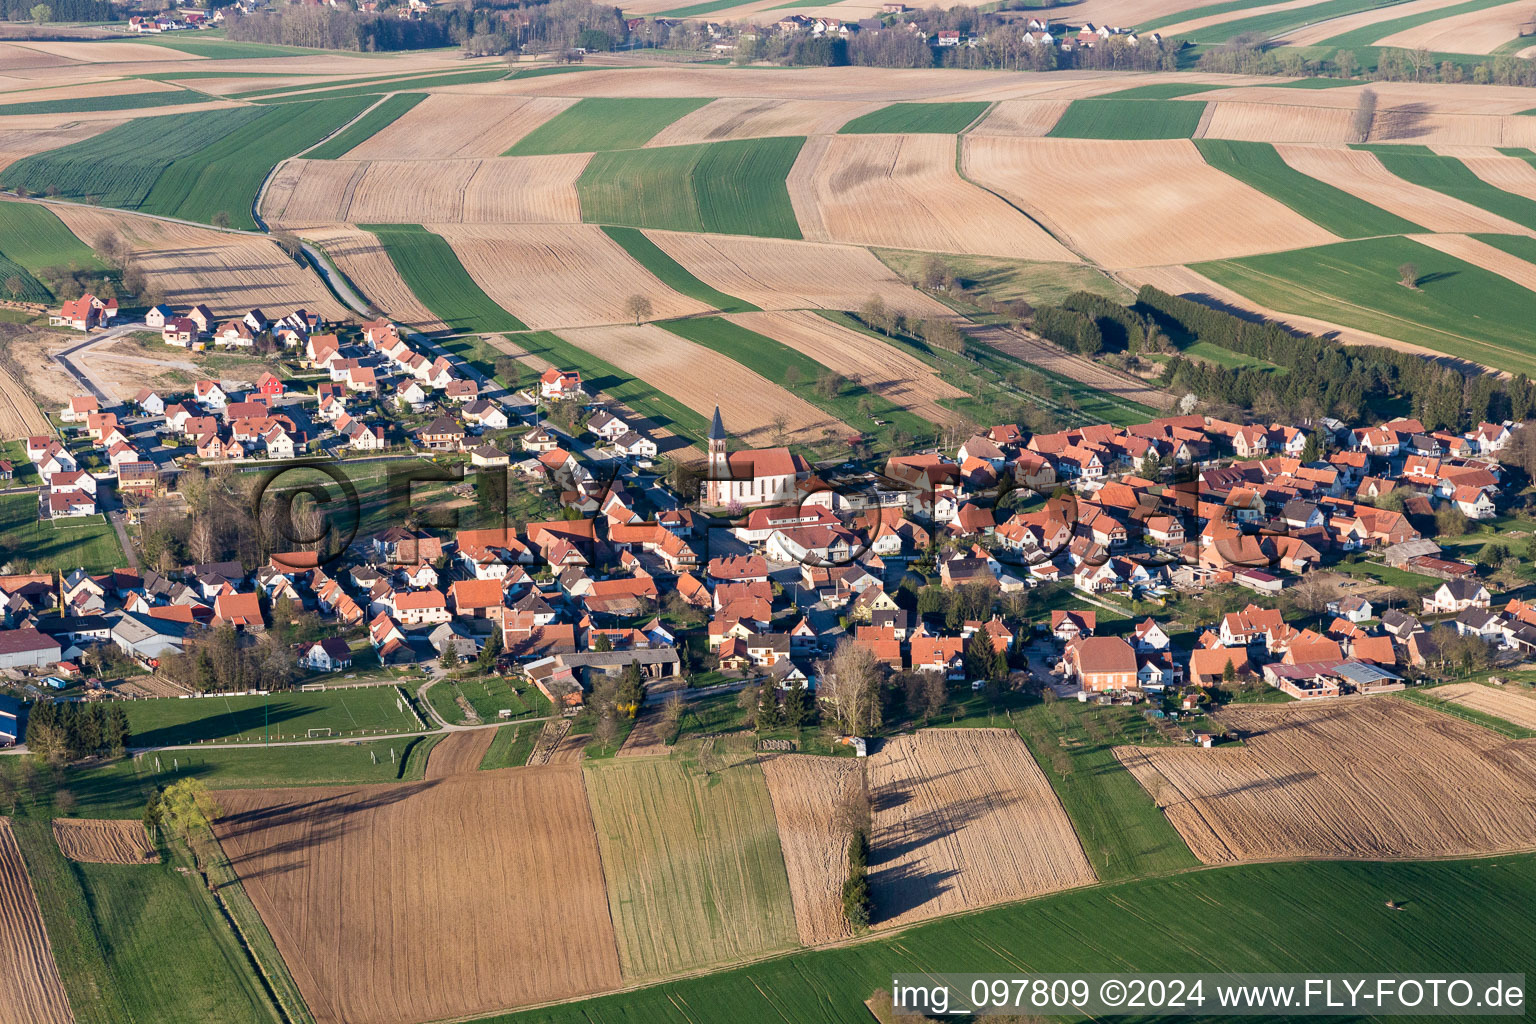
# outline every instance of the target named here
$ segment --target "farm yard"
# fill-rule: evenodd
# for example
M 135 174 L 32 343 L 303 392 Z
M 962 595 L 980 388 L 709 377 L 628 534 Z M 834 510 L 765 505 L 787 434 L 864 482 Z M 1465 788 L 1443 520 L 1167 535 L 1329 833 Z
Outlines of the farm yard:
M 7 980 L 5 1016 L 16 1024 L 70 1024 L 74 1021 L 27 868 L 8 820 L 0 818 L 0 972 Z
M 888 739 L 868 760 L 868 782 L 873 813 L 869 870 L 876 927 L 897 927 L 931 917 L 1091 883 L 1097 878 L 1055 793 L 1014 731 L 999 729 L 930 729 Z
M 53 821 L 53 833 L 62 855 L 74 861 L 108 864 L 140 864 L 157 862 L 160 856 L 150 841 L 143 822 L 129 819 L 84 819 L 60 818 Z
M 739 764 L 708 773 L 688 763 L 670 759 L 633 758 L 589 763 L 584 770 L 625 982 L 746 958 L 793 946 L 796 938 L 795 918 L 772 805 L 762 769 L 753 764 Z
M 1243 736 L 1243 746 L 1215 750 L 1126 747 L 1115 753 L 1163 810 L 1204 864 L 1313 857 L 1409 858 L 1471 856 L 1536 847 L 1536 800 L 1529 783 L 1536 769 L 1536 741 L 1510 741 L 1482 727 L 1391 697 L 1334 702 L 1331 706 L 1230 707 L 1220 712 L 1220 721 Z M 1413 750 L 1411 767 L 1396 751 Z
M 162 698 L 131 701 L 125 705 L 135 746 L 154 747 L 206 743 L 289 741 L 316 738 L 426 731 L 413 710 L 403 707 L 400 689 L 392 685 L 372 685 L 305 692 L 293 691 L 266 695 L 212 695 L 196 698 Z
M 557 999 L 618 987 L 620 975 L 591 818 L 586 812 L 580 769 L 552 766 L 477 773 L 406 785 L 221 792 L 226 813 L 214 831 L 280 950 L 318 1024 L 396 1024 L 490 1013 L 510 1006 Z

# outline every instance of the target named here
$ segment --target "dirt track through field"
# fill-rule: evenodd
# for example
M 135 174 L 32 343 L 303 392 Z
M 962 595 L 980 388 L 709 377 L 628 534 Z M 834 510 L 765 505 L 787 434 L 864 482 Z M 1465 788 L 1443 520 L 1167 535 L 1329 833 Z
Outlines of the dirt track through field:
M 933 367 L 887 343 L 833 323 L 816 313 L 803 311 L 732 314 L 725 318 L 780 342 L 859 382 L 888 400 L 936 424 L 959 423 L 961 416 L 937 404 L 937 400 L 967 397 L 965 392 L 944 380 Z
M 658 389 L 707 418 L 718 403 L 731 432 L 745 443 L 762 446 L 772 443 L 773 418 L 782 413 L 792 440 L 806 442 L 819 440 L 823 430 L 830 429 L 845 437 L 854 431 L 820 409 L 723 354 L 650 325 L 628 325 L 560 331 L 560 336 Z
M 1181 263 L 1325 244 L 1339 239 L 1275 200 L 1208 165 L 1190 140 L 1109 141 L 1080 139 L 1032 139 L 977 136 L 964 139 L 963 160 L 968 176 L 1007 197 L 1074 248 L 1110 268 Z
M 842 135 L 814 137 L 802 149 L 786 183 L 806 239 L 909 249 L 1000 256 L 1045 261 L 1078 262 L 1078 258 L 1028 218 L 996 196 L 961 179 L 956 169 L 956 138 L 949 135 Z
M 374 235 L 357 228 L 338 226 L 305 231 L 303 236 L 322 248 L 342 272 L 362 294 L 365 299 L 383 311 L 390 319 L 418 331 L 431 332 L 447 329 L 447 325 L 424 306 L 400 277 L 387 252 Z
M 67 999 L 28 872 L 8 819 L 0 817 L 0 976 L 6 983 L 0 1017 L 6 1024 L 73 1024 L 74 1018 Z
M 1115 753 L 1159 805 L 1196 855 L 1205 863 L 1320 857 L 1405 858 L 1468 856 L 1536 848 L 1536 740 L 1511 741 L 1490 730 L 1391 696 L 1372 696 L 1298 705 L 1230 707 L 1220 713 L 1221 722 L 1243 735 L 1244 745 L 1215 748 L 1118 748 Z
M 428 780 L 436 780 L 477 771 L 497 732 L 492 727 L 472 730 L 453 732 L 443 737 L 430 751 L 424 777 Z
M 1532 691 L 1488 686 L 1476 683 L 1457 683 L 1422 691 L 1425 696 L 1445 701 L 1453 705 L 1459 705 L 1489 714 L 1523 728 L 1536 729 L 1536 697 Z
M 907 285 L 865 248 L 762 238 L 647 231 L 646 235 L 676 261 L 712 287 L 766 309 L 819 309 L 856 310 L 871 296 L 878 296 L 891 311 L 924 318 L 953 316 L 951 310 Z
M 1014 731 L 1002 729 L 932 729 L 888 739 L 867 761 L 873 816 L 870 873 L 877 927 L 896 927 L 931 917 L 1087 884 L 1097 880 L 1071 824 L 1044 775 Z
M 847 876 L 849 835 L 836 826 L 836 810 L 847 793 L 863 784 L 863 765 L 855 760 L 788 753 L 764 759 L 762 766 L 772 801 L 788 876 L 798 935 L 802 944 L 813 945 L 848 938 L 852 933 L 842 908 L 842 885 Z
M 179 307 L 203 302 L 218 316 L 241 314 L 256 306 L 272 314 L 285 314 L 301 307 L 331 320 L 345 319 L 351 311 L 335 300 L 317 275 L 286 256 L 271 239 L 61 203 L 50 207 L 71 230 L 88 244 L 107 230 L 114 230 L 132 245 L 137 261 L 149 282 L 163 293 L 165 302 Z
M 617 954 L 591 818 L 579 770 L 567 766 L 478 772 L 423 783 L 221 792 L 225 814 L 214 829 L 319 1024 L 394 1024 L 482 1015 L 533 1002 L 564 1000 L 619 985 Z
M 632 320 L 625 302 L 637 293 L 649 299 L 655 320 L 707 312 L 711 307 L 671 290 L 651 274 L 595 225 L 530 225 L 508 226 L 444 224 L 427 226 L 447 239 L 472 278 L 491 298 L 534 330 L 622 323 Z
M 135 819 L 56 819 L 52 823 L 53 834 L 61 852 L 71 860 L 94 863 L 133 865 L 158 862 L 159 856 L 150 841 L 143 822 Z

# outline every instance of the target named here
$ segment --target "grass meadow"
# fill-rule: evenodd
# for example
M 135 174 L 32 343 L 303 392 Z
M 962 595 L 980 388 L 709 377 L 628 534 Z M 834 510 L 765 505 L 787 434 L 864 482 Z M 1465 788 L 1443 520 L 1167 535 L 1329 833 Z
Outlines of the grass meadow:
M 107 572 L 124 564 L 121 546 L 115 531 L 101 514 L 80 519 L 38 520 L 39 499 L 35 493 L 0 494 L 0 554 L 14 565 L 28 565 L 33 571 L 70 570 L 81 567 L 92 573 Z
M 1305 315 L 1399 339 L 1511 373 L 1536 373 L 1536 351 L 1528 327 L 1536 318 L 1536 295 L 1510 280 L 1406 238 L 1390 237 L 1192 265 L 1196 271 L 1268 308 Z M 1412 263 L 1419 270 L 1416 289 L 1399 284 L 1399 267 Z
M 1049 133 L 1049 137 L 1121 140 L 1141 140 L 1190 138 L 1198 126 L 1204 111 L 1204 104 L 1199 102 L 1161 99 L 1120 99 L 1112 96 L 1107 98 L 1073 100 Z
M 597 153 L 577 181 L 583 219 L 590 223 L 634 227 L 801 239 L 801 234 L 785 181 L 805 139 L 801 137 L 778 137 Z

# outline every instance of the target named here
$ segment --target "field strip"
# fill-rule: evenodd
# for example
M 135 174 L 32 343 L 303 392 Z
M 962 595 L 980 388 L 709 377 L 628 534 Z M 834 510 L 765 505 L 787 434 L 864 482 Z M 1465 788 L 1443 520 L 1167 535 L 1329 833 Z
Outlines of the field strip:
M 906 284 L 866 248 L 788 240 L 658 231 L 646 231 L 647 237 L 696 277 L 712 287 L 765 309 L 856 309 L 872 296 L 878 296 L 890 310 L 923 319 L 953 317 L 953 311 Z
M 468 157 L 483 158 L 498 157 L 528 133 L 575 103 L 576 99 L 559 97 L 475 96 L 436 93 L 429 96 L 409 112 L 346 154 L 349 159 L 384 160 L 443 160 Z
M 435 780 L 477 771 L 498 731 L 492 727 L 451 732 L 432 748 L 425 771 L 425 780 Z
M 625 305 L 630 296 L 642 295 L 650 301 L 653 318 L 662 319 L 708 312 L 711 307 L 669 289 L 595 225 L 497 225 L 435 224 L 426 226 L 449 242 L 469 275 L 487 295 L 533 330 L 618 324 L 634 320 Z
M 1111 141 L 1076 139 L 1034 139 L 967 136 L 962 151 L 966 174 L 1027 210 L 1070 247 L 1109 267 L 1156 265 L 1193 262 L 1218 251 L 1232 256 L 1336 242 L 1336 237 L 1265 194 L 1208 165 L 1190 140 Z
M 960 422 L 961 416 L 936 404 L 939 399 L 965 398 L 967 393 L 944 380 L 932 366 L 880 340 L 840 326 L 810 311 L 785 311 L 727 315 L 725 319 L 780 342 L 850 378 L 856 378 L 867 389 L 935 424 L 946 425 Z
M 1195 853 L 1205 863 L 1316 857 L 1392 859 L 1481 855 L 1536 848 L 1536 740 L 1510 741 L 1489 730 L 1395 698 L 1376 696 L 1273 706 L 1227 707 L 1218 717 L 1243 737 L 1244 745 L 1215 748 L 1117 748 L 1116 754 L 1168 816 Z
M 864 101 L 818 100 L 788 100 L 745 98 L 725 98 L 716 100 L 674 121 L 645 143 L 645 148 L 758 137 L 823 135 L 834 133 L 846 122 L 879 108 L 879 104 Z
M 1462 706 L 1494 716 L 1524 729 L 1536 729 L 1536 699 L 1528 692 L 1473 683 L 1456 683 L 1418 691 L 1421 696 Z
M 1019 360 L 1064 378 L 1078 382 L 1103 393 L 1111 401 L 1117 399 L 1153 409 L 1166 409 L 1172 406 L 1175 396 L 1134 377 L 1116 372 L 1097 362 L 1068 352 L 1031 334 L 994 325 L 968 324 L 963 330 L 972 341 L 995 348 Z
M 1186 36 L 1198 30 L 1249 16 L 1254 8 L 1248 8 L 1195 17 L 1158 27 L 1157 31 L 1166 38 L 1178 36 Z M 1261 9 L 1265 13 L 1285 11 L 1311 6 L 1326 0 L 1286 0 L 1286 2 L 1264 4 Z
M 125 123 L 123 118 L 68 122 L 64 127 L 50 125 L 27 128 L 12 127 L 8 117 L 0 128 L 0 171 L 20 158 L 82 141 Z
M 1275 147 L 1284 161 L 1297 170 L 1433 231 L 1458 232 L 1488 232 L 1531 235 L 1524 226 L 1438 191 L 1409 182 L 1391 173 L 1373 153 L 1367 151 L 1280 144 Z
M 1042 261 L 1078 262 L 1078 257 L 1003 200 L 961 179 L 956 168 L 957 137 L 926 133 L 920 135 L 840 135 L 825 137 L 825 145 L 803 148 L 788 181 L 796 214 L 812 209 L 811 226 L 819 240 L 908 249 L 1002 256 Z
M 1512 254 L 1481 241 L 1464 235 L 1450 234 L 1412 235 L 1413 240 L 1504 277 L 1532 291 L 1536 291 L 1536 266 Z
M 1206 116 L 1195 137 L 1278 143 L 1320 143 L 1343 145 L 1357 140 L 1352 111 L 1341 108 L 1223 100 L 1217 95 L 1207 103 Z
M 321 248 L 364 298 L 394 320 L 414 330 L 431 333 L 448 329 L 447 325 L 423 305 L 400 277 L 386 251 L 374 235 L 356 228 L 338 226 L 305 230 L 302 236 Z
M 561 330 L 560 337 L 600 357 L 707 417 L 718 403 L 732 433 L 746 443 L 768 445 L 776 415 L 784 415 L 790 435 L 800 441 L 819 440 L 824 430 L 831 430 L 846 437 L 853 429 L 778 385 L 720 353 L 677 336 L 652 324 L 639 326 L 627 325 Z
M 848 836 L 835 826 L 837 809 L 847 793 L 863 786 L 863 766 L 855 760 L 796 754 L 784 754 L 763 759 L 762 768 L 773 804 L 779 838 L 783 851 L 799 939 L 804 945 L 815 945 L 849 938 L 852 933 L 842 908 L 842 883 L 848 874 Z
M 1055 99 L 1017 99 L 1003 101 L 994 105 L 978 124 L 972 128 L 968 135 L 991 135 L 1021 137 L 1044 137 L 1050 132 L 1070 104 L 1069 100 Z
M 1306 46 L 1320 44 L 1339 36 L 1389 20 L 1431 12 L 1460 4 L 1465 0 L 1408 0 L 1382 8 L 1374 7 L 1348 15 L 1327 19 L 1290 30 L 1274 38 L 1272 42 L 1277 45 Z
M 8 1024 L 73 1024 L 74 1017 L 71 1011 L 27 869 L 8 818 L 0 818 L 0 975 L 6 982 L 3 1014 Z
M 1536 167 L 1526 160 L 1515 156 L 1507 156 L 1482 147 L 1452 153 L 1482 181 L 1497 188 L 1530 199 L 1536 199 Z M 1453 147 L 1443 147 L 1449 150 Z
M 63 818 L 52 821 L 53 834 L 61 853 L 71 860 L 95 863 L 118 864 L 140 864 L 158 862 L 159 856 L 149 838 L 143 821 L 138 819 L 81 819 Z
M 1454 40 L 1455 52 L 1467 54 L 1489 54 L 1511 40 L 1519 37 L 1522 28 L 1536 16 L 1536 3 L 1531 0 L 1517 0 L 1485 9 L 1471 11 L 1408 28 L 1377 40 L 1374 45 L 1385 47 L 1398 47 L 1412 50 L 1421 47 L 1436 49 L 1447 40 Z
M 22 437 L 48 434 L 52 433 L 52 425 L 33 400 L 25 387 L 6 370 L 0 367 L 0 432 L 6 437 Z

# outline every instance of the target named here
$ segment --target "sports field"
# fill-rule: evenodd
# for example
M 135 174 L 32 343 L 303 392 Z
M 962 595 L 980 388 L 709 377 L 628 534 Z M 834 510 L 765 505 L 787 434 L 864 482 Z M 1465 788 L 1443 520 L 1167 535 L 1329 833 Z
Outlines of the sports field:
M 320 735 L 361 737 L 374 734 L 421 731 L 422 725 L 409 708 L 400 708 L 401 693 L 393 684 L 306 692 L 289 691 L 265 695 L 235 696 L 213 695 L 200 698 L 162 698 L 133 701 L 124 705 L 129 718 L 133 747 L 148 747 L 209 742 L 254 742 L 309 739 Z

